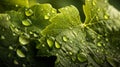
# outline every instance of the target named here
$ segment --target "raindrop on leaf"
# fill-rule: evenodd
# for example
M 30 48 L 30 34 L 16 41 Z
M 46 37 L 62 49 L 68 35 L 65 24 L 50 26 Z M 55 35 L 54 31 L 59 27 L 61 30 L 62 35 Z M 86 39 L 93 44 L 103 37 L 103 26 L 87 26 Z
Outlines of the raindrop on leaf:
M 27 16 L 31 16 L 33 13 L 34 12 L 30 9 L 26 9 L 25 12 L 26 17 Z
M 50 48 L 52 48 L 54 43 L 53 40 L 49 39 L 47 39 L 47 43 Z
M 55 42 L 55 46 L 56 48 L 60 48 L 61 47 L 59 43 L 56 41 Z
M 25 55 L 21 50 L 17 49 L 16 51 L 18 56 L 22 58 L 26 57 L 25 56 Z
M 65 36 L 64 35 L 62 39 L 64 39 L 62 40 L 66 42 L 67 40 L 68 42 L 68 38 Z
M 20 36 L 19 37 L 19 42 L 23 45 L 25 45 L 29 43 L 29 42 L 28 38 L 22 35 Z
M 22 24 L 25 26 L 30 26 L 32 23 L 30 19 L 26 19 L 22 21 Z

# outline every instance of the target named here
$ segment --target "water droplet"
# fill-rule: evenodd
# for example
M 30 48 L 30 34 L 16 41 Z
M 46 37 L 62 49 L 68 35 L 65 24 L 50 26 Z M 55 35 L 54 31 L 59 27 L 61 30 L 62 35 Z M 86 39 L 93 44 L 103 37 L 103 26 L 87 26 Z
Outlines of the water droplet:
M 98 7 L 97 11 L 101 11 L 100 7 L 99 9 Z
M 81 62 L 85 62 L 87 59 L 86 55 L 83 53 L 81 53 L 77 55 L 77 59 Z
M 55 10 L 52 10 L 52 13 L 56 13 Z
M 68 42 L 68 38 L 65 36 L 64 35 L 62 39 L 64 39 L 62 40 L 66 42 L 67 40 Z
M 21 35 L 19 38 L 19 43 L 20 41 L 21 45 L 25 45 L 29 43 L 29 39 L 25 36 Z
M 52 48 L 54 43 L 53 40 L 49 39 L 47 39 L 47 43 L 50 48 Z
M 109 19 L 109 16 L 108 15 L 104 15 L 104 19 Z
M 59 43 L 56 41 L 55 42 L 55 46 L 56 48 L 60 48 L 61 47 Z
M 14 60 L 13 63 L 17 65 L 19 64 L 18 61 Z
M 74 53 L 70 52 L 68 53 L 71 55 Z
M 10 16 L 9 15 L 6 19 L 6 20 L 10 20 Z
M 26 67 L 26 65 L 24 64 L 22 64 L 22 67 Z
M 22 21 L 22 24 L 25 26 L 30 26 L 32 23 L 30 19 L 26 19 Z
M 94 7 L 96 5 L 97 4 L 93 1 L 92 3 Z
M 33 13 L 34 12 L 30 9 L 26 9 L 25 12 L 26 17 L 27 16 L 31 16 Z
M 33 35 L 34 37 L 38 37 L 38 35 L 34 33 Z
M 105 40 L 108 41 L 109 41 L 107 37 Z
M 98 41 L 97 46 L 101 47 L 99 46 L 101 46 L 103 45 L 99 42 Z
M 46 15 L 45 14 L 44 19 L 49 19 L 49 17 L 50 16 Z
M 17 3 L 15 6 L 16 7 L 18 7 Z
M 25 55 L 21 50 L 17 49 L 16 51 L 18 56 L 22 58 L 26 57 L 25 56 Z
M 8 49 L 13 50 L 13 47 L 11 46 L 8 47 L 10 48 Z
M 4 41 L 5 37 L 6 36 L 1 35 L 1 39 L 3 39 Z

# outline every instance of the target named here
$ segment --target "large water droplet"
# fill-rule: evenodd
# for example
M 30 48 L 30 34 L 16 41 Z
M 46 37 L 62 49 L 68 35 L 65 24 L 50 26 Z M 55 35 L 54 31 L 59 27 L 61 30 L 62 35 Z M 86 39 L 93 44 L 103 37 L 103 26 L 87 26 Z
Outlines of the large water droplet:
M 44 19 L 49 19 L 49 17 L 50 16 L 46 15 L 45 14 Z
M 34 12 L 30 9 L 26 9 L 25 12 L 26 17 L 27 16 L 31 16 L 33 13 Z
M 16 52 L 19 57 L 24 58 L 25 56 L 25 55 L 21 50 L 17 49 Z
M 68 38 L 65 36 L 64 35 L 62 39 L 64 39 L 62 40 L 66 42 L 67 40 L 68 42 Z
M 3 39 L 4 41 L 5 37 L 6 36 L 1 35 L 1 39 Z
M 21 35 L 20 37 L 19 35 L 19 42 L 22 44 L 20 45 L 25 45 L 29 43 L 29 39 L 25 36 Z
M 26 19 L 22 21 L 22 24 L 25 26 L 30 26 L 32 23 L 30 19 Z
M 56 41 L 55 42 L 55 46 L 56 48 L 60 48 L 61 47 L 59 43 Z
M 81 62 L 85 62 L 87 59 L 86 55 L 83 53 L 81 53 L 77 55 L 77 59 Z
M 47 39 L 47 43 L 50 48 L 52 48 L 54 44 L 53 40 L 49 39 Z

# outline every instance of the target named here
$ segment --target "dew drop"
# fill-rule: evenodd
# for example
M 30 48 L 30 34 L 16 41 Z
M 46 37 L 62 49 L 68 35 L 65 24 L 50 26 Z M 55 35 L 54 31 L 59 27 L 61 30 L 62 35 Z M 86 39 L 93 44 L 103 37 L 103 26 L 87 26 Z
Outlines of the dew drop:
M 47 43 L 50 48 L 52 48 L 54 43 L 53 40 L 49 39 L 47 39 Z
M 1 39 L 4 40 L 5 38 L 5 36 L 1 35 Z
M 26 9 L 25 12 L 26 17 L 27 16 L 31 16 L 33 13 L 34 12 L 30 9 Z
M 92 3 L 94 7 L 96 5 L 97 4 L 93 1 Z
M 17 49 L 16 51 L 18 56 L 22 58 L 26 57 L 25 56 L 25 55 L 21 50 Z
M 68 38 L 65 36 L 64 35 L 62 39 L 64 39 L 62 40 L 66 42 L 67 40 L 68 42 Z
M 60 48 L 61 47 L 59 43 L 56 41 L 55 42 L 55 46 L 56 48 Z
M 49 17 L 50 16 L 46 15 L 45 14 L 44 19 L 49 19 Z
M 14 60 L 13 63 L 17 65 L 19 64 L 18 61 Z
M 29 43 L 29 39 L 26 37 L 22 35 L 20 36 L 19 37 L 19 41 L 21 44 L 22 45 L 27 45 Z
M 32 23 L 30 19 L 26 19 L 22 21 L 22 24 L 25 26 L 30 26 Z
M 8 47 L 10 48 L 8 49 L 13 50 L 13 47 L 11 46 Z
M 81 62 L 85 62 L 87 59 L 85 54 L 83 53 L 81 53 L 77 55 L 77 59 Z
M 108 15 L 104 15 L 104 19 L 109 19 Z
M 98 47 L 102 46 L 100 42 L 96 44 L 98 45 L 96 46 L 100 46 Z

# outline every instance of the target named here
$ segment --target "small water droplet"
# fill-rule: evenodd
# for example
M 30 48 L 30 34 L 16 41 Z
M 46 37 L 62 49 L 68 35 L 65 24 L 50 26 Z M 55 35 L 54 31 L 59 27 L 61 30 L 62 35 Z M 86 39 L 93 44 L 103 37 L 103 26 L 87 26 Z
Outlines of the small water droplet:
M 13 63 L 17 65 L 19 64 L 17 60 L 14 60 Z
M 68 38 L 65 36 L 64 35 L 62 39 L 64 39 L 62 40 L 66 42 L 67 40 L 68 42 Z
M 98 7 L 97 11 L 101 11 L 100 7 L 99 9 Z
M 1 39 L 4 40 L 5 38 L 5 36 L 1 35 Z
M 26 65 L 24 64 L 22 64 L 22 67 L 26 67 Z
M 34 37 L 38 37 L 38 36 L 35 32 L 33 35 Z
M 70 52 L 68 53 L 71 55 L 74 53 Z
M 108 15 L 104 15 L 104 19 L 109 19 L 109 16 Z
M 13 47 L 11 46 L 8 47 L 10 48 L 8 49 L 13 50 Z
M 97 4 L 93 1 L 92 3 L 94 7 L 96 5 Z
M 56 48 L 60 48 L 61 47 L 59 43 L 56 41 L 55 42 L 55 46 Z
M 87 59 L 86 60 L 86 55 L 83 53 L 81 53 L 77 55 L 77 59 L 81 62 L 85 62 Z
M 52 13 L 56 13 L 55 10 L 52 10 Z
M 46 15 L 45 14 L 44 19 L 49 19 L 49 17 L 50 16 Z
M 99 42 L 98 41 L 97 46 L 101 47 L 99 46 L 101 46 L 103 45 Z
M 34 12 L 30 9 L 26 9 L 25 12 L 26 17 L 27 16 L 31 16 L 33 13 Z
M 19 57 L 24 58 L 25 56 L 25 55 L 21 50 L 17 49 L 16 52 Z
M 32 23 L 30 19 L 26 19 L 22 21 L 22 24 L 25 26 L 30 26 Z
M 18 7 L 17 3 L 15 6 L 16 7 Z
M 10 16 L 9 15 L 6 19 L 6 20 L 10 20 Z
M 50 48 L 52 48 L 54 43 L 53 40 L 49 39 L 47 39 L 47 43 Z
M 109 41 L 107 37 L 105 40 L 108 41 Z
M 25 36 L 21 35 L 20 37 L 19 35 L 19 41 L 21 44 L 22 45 L 27 45 L 29 43 L 29 39 Z

